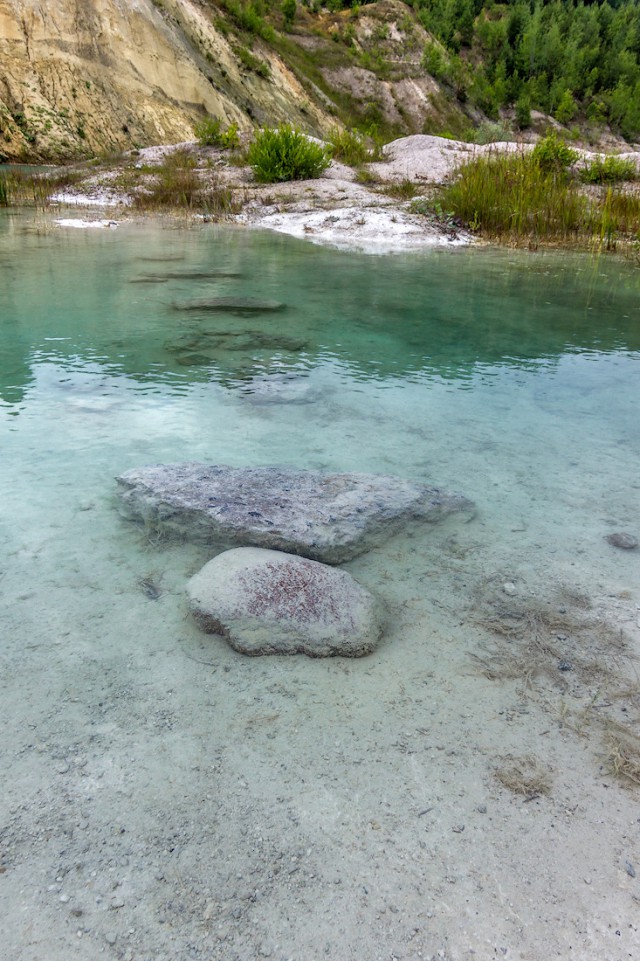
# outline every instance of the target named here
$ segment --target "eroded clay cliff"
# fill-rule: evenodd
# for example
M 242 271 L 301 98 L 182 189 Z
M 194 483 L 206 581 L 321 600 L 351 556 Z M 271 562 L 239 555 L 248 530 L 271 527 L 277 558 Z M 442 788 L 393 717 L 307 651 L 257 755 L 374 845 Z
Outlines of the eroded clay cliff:
M 0 155 L 7 159 L 36 158 L 53 159 L 92 154 L 160 142 L 175 142 L 193 137 L 193 124 L 207 113 L 245 129 L 256 122 L 289 120 L 320 131 L 331 123 L 319 99 L 310 95 L 279 56 L 258 38 L 252 38 L 250 51 L 242 47 L 242 39 L 226 28 L 224 13 L 212 4 L 191 0 L 0 0 Z

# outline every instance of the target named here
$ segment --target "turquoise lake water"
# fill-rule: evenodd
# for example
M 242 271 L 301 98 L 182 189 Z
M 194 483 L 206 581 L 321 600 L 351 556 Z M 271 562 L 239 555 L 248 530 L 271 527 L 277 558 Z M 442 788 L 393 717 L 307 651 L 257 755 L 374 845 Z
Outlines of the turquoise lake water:
M 0 296 L 3 535 L 9 542 L 43 523 L 37 511 L 96 497 L 106 505 L 117 473 L 139 464 L 190 459 L 233 464 L 288 464 L 303 467 L 395 473 L 459 490 L 473 498 L 498 544 L 501 529 L 526 528 L 553 551 L 584 550 L 611 530 L 636 525 L 640 324 L 640 270 L 614 258 L 482 250 L 433 251 L 383 257 L 344 254 L 269 233 L 237 229 L 122 226 L 115 230 L 71 230 L 37 216 L 4 214 L 0 220 Z M 276 311 L 183 309 L 196 299 L 241 297 L 280 303 Z
M 615 549 L 604 538 L 615 530 L 640 535 L 640 268 L 618 258 L 473 249 L 433 250 L 380 257 L 340 252 L 266 232 L 229 228 L 121 224 L 117 229 L 64 229 L 45 215 L 0 213 L 0 656 L 4 685 L 0 716 L 4 737 L 7 882 L 8 954 L 23 959 L 121 957 L 254 961 L 278 935 L 282 958 L 360 961 L 362 930 L 380 938 L 380 957 L 494 957 L 506 943 L 522 958 L 567 957 L 591 924 L 595 957 L 630 957 L 603 947 L 628 910 L 616 893 L 628 847 L 608 856 L 633 817 L 619 799 L 601 823 L 597 766 L 581 740 L 568 741 L 553 712 L 534 719 L 511 690 L 470 675 L 467 651 L 480 641 L 472 610 L 481 589 L 500 603 L 504 583 L 522 604 L 544 601 L 566 586 L 572 604 L 618 605 L 632 631 L 640 602 L 640 552 Z M 203 548 L 148 543 L 117 511 L 114 476 L 137 465 L 185 460 L 390 473 L 459 491 L 477 502 L 477 516 L 395 540 L 346 566 L 389 605 L 389 636 L 375 655 L 358 662 L 243 657 L 198 632 L 185 611 L 184 582 L 208 559 Z M 546 751 L 559 772 L 557 798 L 526 804 L 495 788 L 496 756 Z M 278 885 L 273 866 L 284 851 L 311 895 L 316 915 L 290 910 L 291 888 L 237 906 L 244 877 L 268 893 Z M 546 858 L 537 833 L 554 832 L 572 804 L 594 798 L 580 834 L 568 826 L 557 863 Z M 193 300 L 266 300 L 278 310 L 185 310 Z M 396 913 L 381 916 L 387 900 L 398 903 L 406 940 L 395 940 Z M 598 865 L 593 886 L 577 885 L 587 859 Z M 566 904 L 570 921 L 558 928 L 554 904 Z M 142 590 L 147 579 L 159 587 L 157 600 Z M 406 948 L 416 918 L 423 932 Z M 118 884 L 123 906 L 109 910 Z
M 324 249 L 269 233 L 240 230 L 121 227 L 117 230 L 65 230 L 44 222 L 5 214 L 0 221 L 0 316 L 3 359 L 0 375 L 0 409 L 8 443 L 15 454 L 3 469 L 14 470 L 26 445 L 42 440 L 42 460 L 72 451 L 83 484 L 108 482 L 108 472 L 149 460 L 200 458 L 238 463 L 276 463 L 395 472 L 415 478 L 433 472 L 433 480 L 482 493 L 483 475 L 507 474 L 524 468 L 566 475 L 567 486 L 583 489 L 599 458 L 614 457 L 623 472 L 637 438 L 638 352 L 640 348 L 640 270 L 617 260 L 477 250 L 369 257 Z M 271 313 L 184 311 L 175 308 L 197 298 L 239 296 L 283 302 L 285 309 Z M 520 457 L 508 448 L 501 460 L 500 449 L 519 435 Z M 461 454 L 472 473 L 458 474 Z

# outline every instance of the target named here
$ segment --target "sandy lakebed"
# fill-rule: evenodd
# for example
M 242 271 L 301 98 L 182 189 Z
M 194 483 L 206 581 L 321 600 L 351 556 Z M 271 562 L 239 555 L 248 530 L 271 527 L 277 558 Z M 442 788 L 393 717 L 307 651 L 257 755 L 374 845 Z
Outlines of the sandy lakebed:
M 385 603 L 387 629 L 380 649 L 366 658 L 246 657 L 198 630 L 185 609 L 184 585 L 211 556 L 203 547 L 155 541 L 119 517 L 111 478 L 130 465 L 100 437 L 100 419 L 108 408 L 143 463 L 150 451 L 143 417 L 166 417 L 170 429 L 202 444 L 193 425 L 173 424 L 169 401 L 160 411 L 143 395 L 129 408 L 96 392 L 60 394 L 60 410 L 39 408 L 26 418 L 20 444 L 7 417 L 2 507 L 3 559 L 1 564 L 3 781 L 0 892 L 6 961 L 260 961 L 486 961 L 490 959 L 620 961 L 640 956 L 640 679 L 640 549 L 622 550 L 605 539 L 618 530 L 638 535 L 637 427 L 628 409 L 615 446 L 603 427 L 579 487 L 571 479 L 583 447 L 580 427 L 600 405 L 616 405 L 615 375 L 602 396 L 583 395 L 569 424 L 551 398 L 522 394 L 515 424 L 508 395 L 495 391 L 495 429 L 477 425 L 470 396 L 451 425 L 438 408 L 411 435 L 430 446 L 424 473 L 475 500 L 477 516 L 416 526 L 343 566 Z M 279 196 L 248 205 L 245 222 L 374 253 L 466 239 L 439 236 L 390 198 L 373 202 L 367 189 L 341 177 L 276 190 Z M 403 452 L 381 448 L 356 404 L 357 384 L 345 408 L 297 407 L 289 428 L 307 452 L 304 466 L 325 466 L 312 441 L 317 424 L 336 417 L 336 459 L 370 436 L 369 470 Z M 125 234 L 127 216 L 94 195 L 87 210 L 58 211 L 59 231 L 71 220 Z M 57 418 L 74 415 L 66 457 L 79 465 L 71 486 L 48 437 Z M 536 402 L 545 420 L 548 461 L 528 432 Z M 272 412 L 254 407 L 245 415 L 257 438 Z M 435 441 L 449 430 L 466 444 Z M 397 416 L 390 398 L 379 421 Z

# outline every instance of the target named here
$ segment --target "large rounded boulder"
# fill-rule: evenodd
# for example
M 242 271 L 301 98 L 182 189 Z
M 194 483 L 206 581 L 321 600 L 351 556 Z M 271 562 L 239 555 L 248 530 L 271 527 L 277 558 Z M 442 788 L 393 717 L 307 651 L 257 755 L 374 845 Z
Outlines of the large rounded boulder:
M 370 653 L 378 643 L 382 632 L 380 611 L 375 598 L 346 572 L 305 558 L 267 549 L 244 547 L 228 550 L 218 555 L 190 580 L 187 587 L 191 611 L 199 625 L 206 631 L 223 635 L 234 649 L 246 654 L 302 653 L 316 657 L 337 655 L 358 656 Z

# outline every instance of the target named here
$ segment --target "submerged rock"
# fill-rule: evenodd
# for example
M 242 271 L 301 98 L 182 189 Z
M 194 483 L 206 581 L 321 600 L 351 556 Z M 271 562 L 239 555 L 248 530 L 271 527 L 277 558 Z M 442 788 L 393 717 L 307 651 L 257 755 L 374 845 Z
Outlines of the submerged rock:
M 187 589 L 191 611 L 204 631 L 223 635 L 236 650 L 249 655 L 302 653 L 315 657 L 339 655 L 354 657 L 370 653 L 379 641 L 382 629 L 378 606 L 374 598 L 347 573 L 304 558 L 276 551 L 247 547 L 230 550 L 218 555 L 188 582 Z
M 638 539 L 633 535 L 626 532 L 616 532 L 605 537 L 606 541 L 613 546 L 618 548 L 628 550 L 636 548 L 638 545 Z
M 171 271 L 160 274 L 147 274 L 132 279 L 128 282 L 136 284 L 155 283 L 163 283 L 169 280 L 192 280 L 211 279 L 238 278 L 243 275 L 238 271 L 222 269 L 202 270 L 191 270 L 187 269 L 182 271 Z
M 287 306 L 280 301 L 258 299 L 247 297 L 216 297 L 212 298 L 201 298 L 174 304 L 176 310 L 198 310 L 236 312 L 243 313 L 281 311 Z
M 217 359 L 221 353 L 268 351 L 272 353 L 299 353 L 308 346 L 306 341 L 302 338 L 261 331 L 192 331 L 184 334 L 172 341 L 165 344 L 166 350 L 175 355 L 177 363 L 184 366 L 208 364 Z
M 337 473 L 276 467 L 240 468 L 193 463 L 150 466 L 129 470 L 118 478 L 123 514 L 163 532 L 180 536 L 197 543 L 221 546 L 258 546 L 297 554 L 328 563 L 342 563 L 383 542 L 411 521 L 435 522 L 455 510 L 473 514 L 473 503 L 463 496 L 391 476 L 357 473 Z

